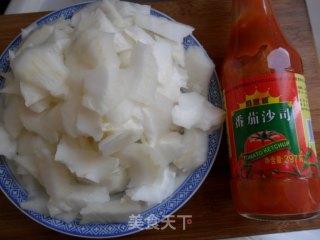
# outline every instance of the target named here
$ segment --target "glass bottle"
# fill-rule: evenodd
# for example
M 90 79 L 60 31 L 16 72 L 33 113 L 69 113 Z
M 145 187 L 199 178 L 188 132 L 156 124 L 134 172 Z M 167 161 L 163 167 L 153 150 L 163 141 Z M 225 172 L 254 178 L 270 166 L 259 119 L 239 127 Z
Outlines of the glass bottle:
M 275 220 L 293 220 L 310 218 L 319 214 L 320 208 L 320 184 L 319 171 L 306 88 L 301 58 L 298 53 L 287 40 L 281 31 L 273 14 L 269 0 L 233 0 L 234 21 L 232 27 L 229 45 L 222 68 L 221 76 L 227 114 L 227 128 L 231 169 L 231 190 L 236 210 L 243 216 L 256 219 Z

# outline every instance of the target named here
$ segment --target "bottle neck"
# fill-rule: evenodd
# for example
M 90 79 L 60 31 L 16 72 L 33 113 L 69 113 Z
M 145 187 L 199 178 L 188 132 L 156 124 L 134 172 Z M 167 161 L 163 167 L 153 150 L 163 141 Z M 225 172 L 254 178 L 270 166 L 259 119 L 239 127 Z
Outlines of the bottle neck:
M 231 33 L 231 50 L 239 56 L 245 56 L 243 55 L 251 56 L 259 54 L 259 52 L 264 51 L 264 54 L 280 47 L 285 48 L 292 48 L 281 31 L 273 13 L 270 1 L 268 0 L 233 0 L 233 16 L 234 20 Z
M 229 82 L 231 78 L 236 82 L 246 78 L 272 73 L 283 72 L 293 72 L 302 74 L 303 72 L 300 56 L 287 40 L 281 31 L 273 13 L 270 0 L 233 0 L 233 13 L 234 21 L 232 26 L 228 49 L 226 54 L 222 71 L 222 79 Z
M 256 18 L 260 17 L 267 18 L 272 18 L 273 14 L 271 6 L 269 0 L 233 0 L 233 5 L 234 21 L 236 22 L 242 19 L 249 18 Z
M 257 53 L 261 46 L 265 45 L 271 48 L 279 47 L 279 45 L 287 45 L 287 42 L 282 34 L 273 14 L 272 8 L 269 0 L 233 0 L 233 15 L 234 19 L 232 32 L 231 37 L 235 45 L 234 47 L 238 49 L 242 49 L 246 54 L 251 55 Z

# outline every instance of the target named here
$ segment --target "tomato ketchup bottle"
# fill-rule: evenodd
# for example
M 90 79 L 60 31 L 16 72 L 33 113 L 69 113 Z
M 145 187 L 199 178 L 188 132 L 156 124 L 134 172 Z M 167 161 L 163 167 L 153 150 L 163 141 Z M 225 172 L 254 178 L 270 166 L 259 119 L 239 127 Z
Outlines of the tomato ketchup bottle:
M 268 220 L 294 220 L 310 218 L 320 214 L 320 185 L 319 170 L 312 127 L 306 87 L 300 55 L 290 44 L 284 36 L 279 27 L 273 14 L 269 0 L 233 0 L 234 21 L 232 27 L 229 45 L 222 68 L 221 77 L 224 95 L 225 108 L 227 112 L 227 129 L 231 170 L 231 191 L 236 210 L 242 215 L 249 218 Z

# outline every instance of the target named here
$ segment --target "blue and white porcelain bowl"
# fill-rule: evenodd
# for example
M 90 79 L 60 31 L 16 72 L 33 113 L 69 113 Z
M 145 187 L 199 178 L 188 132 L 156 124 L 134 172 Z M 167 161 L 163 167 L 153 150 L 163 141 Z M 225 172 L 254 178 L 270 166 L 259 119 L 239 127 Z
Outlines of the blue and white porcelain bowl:
M 20 203 L 24 201 L 28 198 L 28 193 L 15 177 L 5 158 L 0 156 L 0 186 L 2 191 L 14 205 L 30 218 L 46 227 L 62 233 L 79 237 L 90 238 L 107 238 L 118 237 L 132 234 L 147 228 L 150 223 L 150 216 L 152 216 L 155 224 L 176 212 L 180 208 L 193 196 L 205 179 L 211 169 L 217 155 L 223 130 L 220 128 L 212 133 L 209 137 L 209 144 L 207 158 L 206 162 L 200 167 L 190 174 L 175 191 L 174 193 L 162 202 L 143 212 L 139 216 L 141 221 L 138 226 L 133 226 L 130 222 L 126 223 L 87 224 L 80 224 L 77 220 L 69 223 L 31 211 L 25 210 L 20 207 Z M 32 24 L 35 26 L 52 22 L 62 17 L 68 19 L 72 17 L 74 13 L 91 3 L 81 3 L 83 4 L 74 5 L 52 13 L 40 19 Z M 17 48 L 23 40 L 19 34 L 0 56 L 0 72 L 5 72 L 10 71 L 9 51 Z M 209 91 L 209 100 L 218 107 L 222 107 L 222 101 L 220 88 L 216 73 L 214 73 L 210 82 Z M 185 48 L 193 45 L 202 46 L 192 35 L 185 38 L 183 43 Z M 172 20 L 170 17 L 156 10 L 152 9 L 150 14 L 160 17 Z M 3 86 L 5 79 L 0 78 L 0 86 Z

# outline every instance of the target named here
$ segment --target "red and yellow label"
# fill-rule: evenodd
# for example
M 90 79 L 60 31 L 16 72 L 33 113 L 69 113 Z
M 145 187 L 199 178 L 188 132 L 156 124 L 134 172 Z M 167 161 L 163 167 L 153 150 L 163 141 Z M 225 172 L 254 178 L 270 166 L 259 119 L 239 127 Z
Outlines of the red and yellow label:
M 290 73 L 272 74 L 260 76 L 250 79 L 246 79 L 242 82 L 224 89 L 225 105 L 227 112 L 227 127 L 229 139 L 231 168 L 233 177 L 254 178 L 279 177 L 284 177 L 288 176 L 295 177 L 309 177 L 314 174 L 318 174 L 318 166 L 315 147 L 305 81 L 302 75 Z

